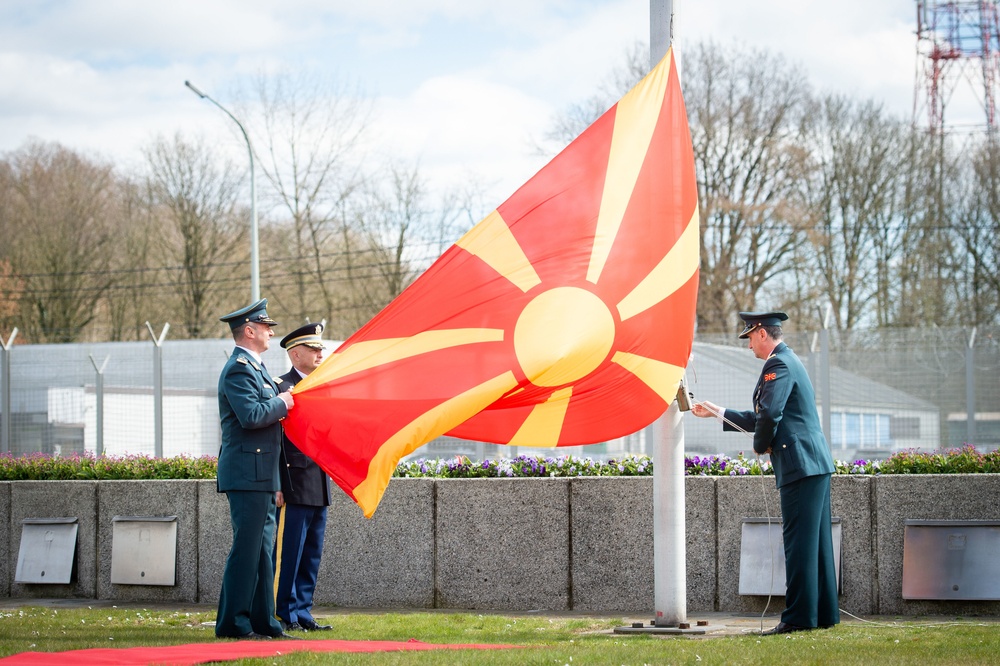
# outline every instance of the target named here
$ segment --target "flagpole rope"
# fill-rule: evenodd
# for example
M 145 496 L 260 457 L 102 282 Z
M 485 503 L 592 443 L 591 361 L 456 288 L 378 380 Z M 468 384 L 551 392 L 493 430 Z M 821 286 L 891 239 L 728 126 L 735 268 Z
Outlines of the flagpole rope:
M 760 633 L 764 634 L 763 622 L 772 600 L 772 592 L 774 580 L 774 553 L 771 536 L 771 518 L 763 470 L 759 454 L 754 450 L 760 471 L 761 489 L 767 523 L 767 538 L 769 547 L 770 565 L 770 580 L 767 601 L 760 617 Z M 694 400 L 692 404 L 698 404 L 722 421 L 752 439 L 754 434 L 738 425 L 725 417 L 725 409 L 717 411 L 708 406 L 705 402 Z

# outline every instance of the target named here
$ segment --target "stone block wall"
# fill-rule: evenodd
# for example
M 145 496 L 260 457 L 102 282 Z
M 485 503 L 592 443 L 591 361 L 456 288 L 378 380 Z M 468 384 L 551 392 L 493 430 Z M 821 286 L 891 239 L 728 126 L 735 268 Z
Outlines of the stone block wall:
M 316 604 L 354 608 L 441 608 L 520 611 L 524 610 L 653 613 L 653 481 L 649 476 L 534 479 L 393 479 L 371 521 L 348 497 L 337 493 L 329 514 Z M 15 598 L 83 598 L 159 602 L 216 603 L 231 539 L 228 503 L 213 481 L 0 482 L 0 545 L 9 555 L 0 565 L 0 595 Z M 1000 601 L 909 601 L 902 599 L 903 527 L 907 519 L 1000 520 L 1000 475 L 833 476 L 831 508 L 842 524 L 841 607 L 854 614 L 1000 614 Z M 781 516 L 774 477 L 690 477 L 685 480 L 687 611 L 723 611 L 754 614 L 762 612 L 768 597 L 739 595 L 742 519 Z M 173 586 L 122 585 L 110 583 L 114 516 L 177 516 L 176 580 Z M 70 584 L 22 584 L 14 581 L 24 518 L 77 517 L 76 575 Z M 769 612 L 779 612 L 784 599 L 770 598 Z

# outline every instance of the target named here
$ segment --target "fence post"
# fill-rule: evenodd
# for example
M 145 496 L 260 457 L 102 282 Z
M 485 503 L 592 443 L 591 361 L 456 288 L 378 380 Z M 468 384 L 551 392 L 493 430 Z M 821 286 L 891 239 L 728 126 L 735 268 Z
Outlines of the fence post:
M 165 324 L 158 339 L 147 320 L 146 325 L 154 345 L 154 384 L 153 388 L 155 432 L 154 447 L 154 457 L 163 458 L 163 389 L 162 366 L 162 343 L 170 327 L 169 323 Z
M 103 435 L 104 407 L 104 390 L 103 373 L 110 357 L 111 356 L 107 356 L 99 368 L 92 354 L 88 355 L 97 374 L 95 383 L 96 391 L 96 438 L 95 455 L 99 457 L 104 454 Z
M 9 338 L 5 343 L 0 336 L 0 356 L 2 356 L 2 374 L 0 374 L 0 393 L 2 393 L 2 407 L 0 407 L 0 418 L 2 418 L 2 425 L 0 425 L 0 453 L 11 453 L 11 428 L 12 414 L 11 391 L 11 357 L 10 350 L 19 329 L 14 327 Z
M 977 328 L 973 327 L 969 338 L 965 356 L 966 364 L 966 393 L 967 415 L 967 425 L 966 442 L 974 445 L 977 438 L 976 415 L 976 399 L 975 370 L 974 361 L 975 353 L 974 346 Z
M 818 388 L 821 395 L 821 402 L 823 406 L 822 415 L 822 427 L 824 435 L 829 445 L 831 441 L 831 407 L 830 359 L 829 338 L 829 325 L 833 307 L 828 303 L 822 318 L 822 328 L 820 332 L 821 370 L 821 380 Z

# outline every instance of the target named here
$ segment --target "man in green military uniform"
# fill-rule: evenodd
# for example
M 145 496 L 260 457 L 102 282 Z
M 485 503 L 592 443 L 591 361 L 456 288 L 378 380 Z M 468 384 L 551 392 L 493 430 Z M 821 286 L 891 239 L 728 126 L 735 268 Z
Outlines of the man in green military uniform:
M 813 388 L 801 360 L 782 341 L 781 322 L 788 319 L 784 312 L 740 312 L 745 326 L 739 337 L 746 340 L 756 357 L 765 361 L 755 392 L 752 411 L 727 410 L 706 401 L 693 406 L 692 414 L 701 417 L 717 417 L 726 431 L 739 430 L 753 433 L 753 448 L 759 454 L 770 454 L 781 503 L 782 527 L 786 566 L 786 600 L 780 623 L 763 634 L 769 635 L 829 627 L 840 622 L 831 521 L 830 480 L 835 467 L 821 427 Z
M 275 533 L 275 496 L 280 487 L 278 468 L 282 431 L 279 422 L 295 404 L 291 394 L 280 392 L 277 384 L 264 367 L 261 356 L 268 348 L 276 323 L 266 312 L 267 299 L 261 300 L 222 317 L 230 326 L 236 345 L 221 373 L 218 388 L 222 440 L 218 462 L 217 489 L 228 497 L 233 533 L 233 544 L 226 561 L 215 630 L 217 637 L 257 640 L 288 636 L 274 616 L 272 549 Z

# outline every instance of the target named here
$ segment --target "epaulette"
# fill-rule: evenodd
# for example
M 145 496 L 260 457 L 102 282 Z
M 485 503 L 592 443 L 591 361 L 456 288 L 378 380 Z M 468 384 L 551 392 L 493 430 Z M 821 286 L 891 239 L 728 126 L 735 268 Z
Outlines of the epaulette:
M 279 384 L 283 382 L 284 381 L 282 378 L 278 377 L 274 378 L 273 378 L 275 382 Z
M 248 359 L 246 357 L 242 356 L 238 356 L 236 360 L 236 362 L 246 365 L 248 363 Z

